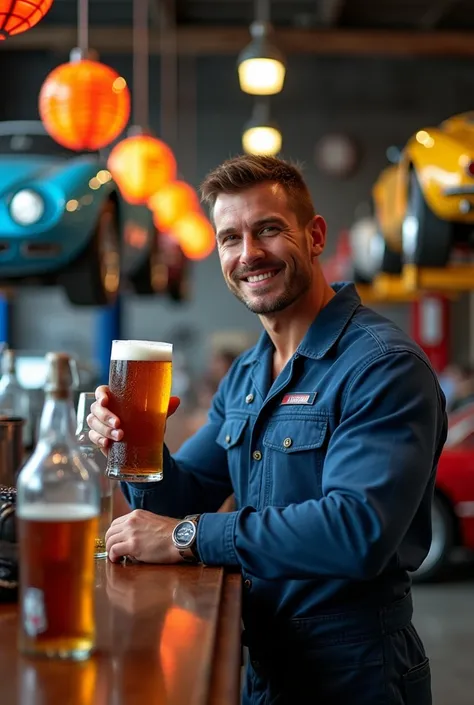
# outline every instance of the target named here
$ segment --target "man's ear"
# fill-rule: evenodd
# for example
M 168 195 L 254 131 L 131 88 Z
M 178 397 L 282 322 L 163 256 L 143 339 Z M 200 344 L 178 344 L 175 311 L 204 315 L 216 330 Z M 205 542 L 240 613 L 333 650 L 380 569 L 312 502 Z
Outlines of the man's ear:
M 322 253 L 325 247 L 326 240 L 327 224 L 323 217 L 319 215 L 315 215 L 311 222 L 309 224 L 311 240 L 311 251 L 313 257 L 319 257 Z

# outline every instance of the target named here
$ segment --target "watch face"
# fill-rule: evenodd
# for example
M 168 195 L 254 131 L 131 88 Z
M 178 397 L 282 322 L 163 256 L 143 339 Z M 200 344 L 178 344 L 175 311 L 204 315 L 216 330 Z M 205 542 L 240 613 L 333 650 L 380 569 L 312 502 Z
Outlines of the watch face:
M 187 547 L 194 538 L 196 530 L 195 524 L 190 521 L 183 521 L 177 528 L 175 532 L 175 538 L 180 547 Z

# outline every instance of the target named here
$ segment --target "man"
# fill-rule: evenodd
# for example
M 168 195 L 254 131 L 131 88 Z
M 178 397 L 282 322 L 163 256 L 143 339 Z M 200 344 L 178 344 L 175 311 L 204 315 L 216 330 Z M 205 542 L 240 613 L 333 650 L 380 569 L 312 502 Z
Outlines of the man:
M 328 286 L 318 262 L 326 240 L 326 222 L 316 213 L 299 170 L 277 158 L 246 156 L 227 161 L 208 176 L 202 187 L 203 200 L 211 207 L 223 275 L 229 289 L 260 319 L 265 330 L 257 345 L 236 360 L 214 398 L 207 424 L 172 457 L 165 452 L 164 481 L 151 485 L 131 484 L 122 488 L 135 512 L 116 520 L 107 533 L 107 548 L 112 562 L 129 553 L 141 561 L 167 563 L 182 560 L 174 527 L 183 527 L 175 517 L 199 514 L 191 523 L 191 547 L 182 551 L 209 565 L 239 566 L 243 574 L 245 640 L 251 656 L 242 701 L 254 705 L 291 705 L 306 702 L 322 705 L 428 705 L 431 701 L 429 664 L 413 623 L 409 572 L 420 566 L 431 544 L 430 510 L 437 462 L 447 433 L 444 400 L 435 376 L 422 351 L 392 323 L 363 306 L 352 284 Z M 118 419 L 108 411 L 108 389 L 99 387 L 89 420 L 91 439 L 106 451 L 111 441 L 124 437 Z M 229 494 L 235 493 L 235 511 L 216 512 Z M 172 414 L 178 402 L 174 398 L 169 406 Z

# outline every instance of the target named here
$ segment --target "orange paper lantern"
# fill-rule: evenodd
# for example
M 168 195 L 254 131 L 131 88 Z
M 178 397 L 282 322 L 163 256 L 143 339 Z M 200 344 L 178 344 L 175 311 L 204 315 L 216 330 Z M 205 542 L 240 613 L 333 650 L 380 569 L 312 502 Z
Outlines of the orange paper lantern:
M 128 137 L 117 144 L 109 155 L 108 167 L 120 189 L 123 196 L 129 203 L 136 205 L 148 203 L 151 197 L 166 184 L 176 178 L 177 166 L 175 158 L 170 148 L 162 141 L 149 135 L 140 134 Z
M 211 254 L 215 246 L 215 236 L 213 228 L 208 219 L 202 213 L 192 212 L 185 215 L 176 222 L 170 230 L 170 234 L 177 239 L 185 255 L 190 259 L 197 260 L 204 259 Z
M 199 211 L 200 205 L 196 191 L 189 185 L 182 181 L 172 181 L 164 186 L 152 196 L 149 201 L 148 205 L 153 214 L 154 221 L 158 230 L 163 231 L 169 230 L 178 219 L 189 212 Z
M 130 113 L 130 93 L 125 80 L 112 68 L 99 62 L 87 58 L 60 65 L 49 74 L 42 86 L 39 97 L 39 112 L 46 130 L 59 144 L 76 151 L 91 151 L 101 149 L 117 138 L 126 126 Z
M 0 0 L 0 40 L 4 40 L 8 37 L 25 32 L 37 24 L 45 15 L 49 10 L 52 4 L 53 0 Z

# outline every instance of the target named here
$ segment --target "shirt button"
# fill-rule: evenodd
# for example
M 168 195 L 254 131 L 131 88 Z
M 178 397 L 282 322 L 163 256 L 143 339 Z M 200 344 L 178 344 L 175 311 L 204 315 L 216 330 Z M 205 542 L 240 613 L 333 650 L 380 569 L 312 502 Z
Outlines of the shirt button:
M 283 444 L 285 448 L 289 448 L 292 444 L 292 442 L 293 442 L 291 438 L 288 437 L 284 439 Z
M 256 450 L 257 451 L 254 451 L 252 456 L 254 460 L 259 461 L 262 459 L 262 454 L 260 451 Z
M 225 440 L 228 445 L 231 441 L 231 437 L 230 435 L 226 435 Z
M 250 579 L 246 579 L 244 582 L 244 587 L 248 590 L 252 587 L 252 583 Z
M 251 404 L 254 400 L 254 395 L 252 394 L 248 394 L 245 399 L 245 400 L 247 404 Z

